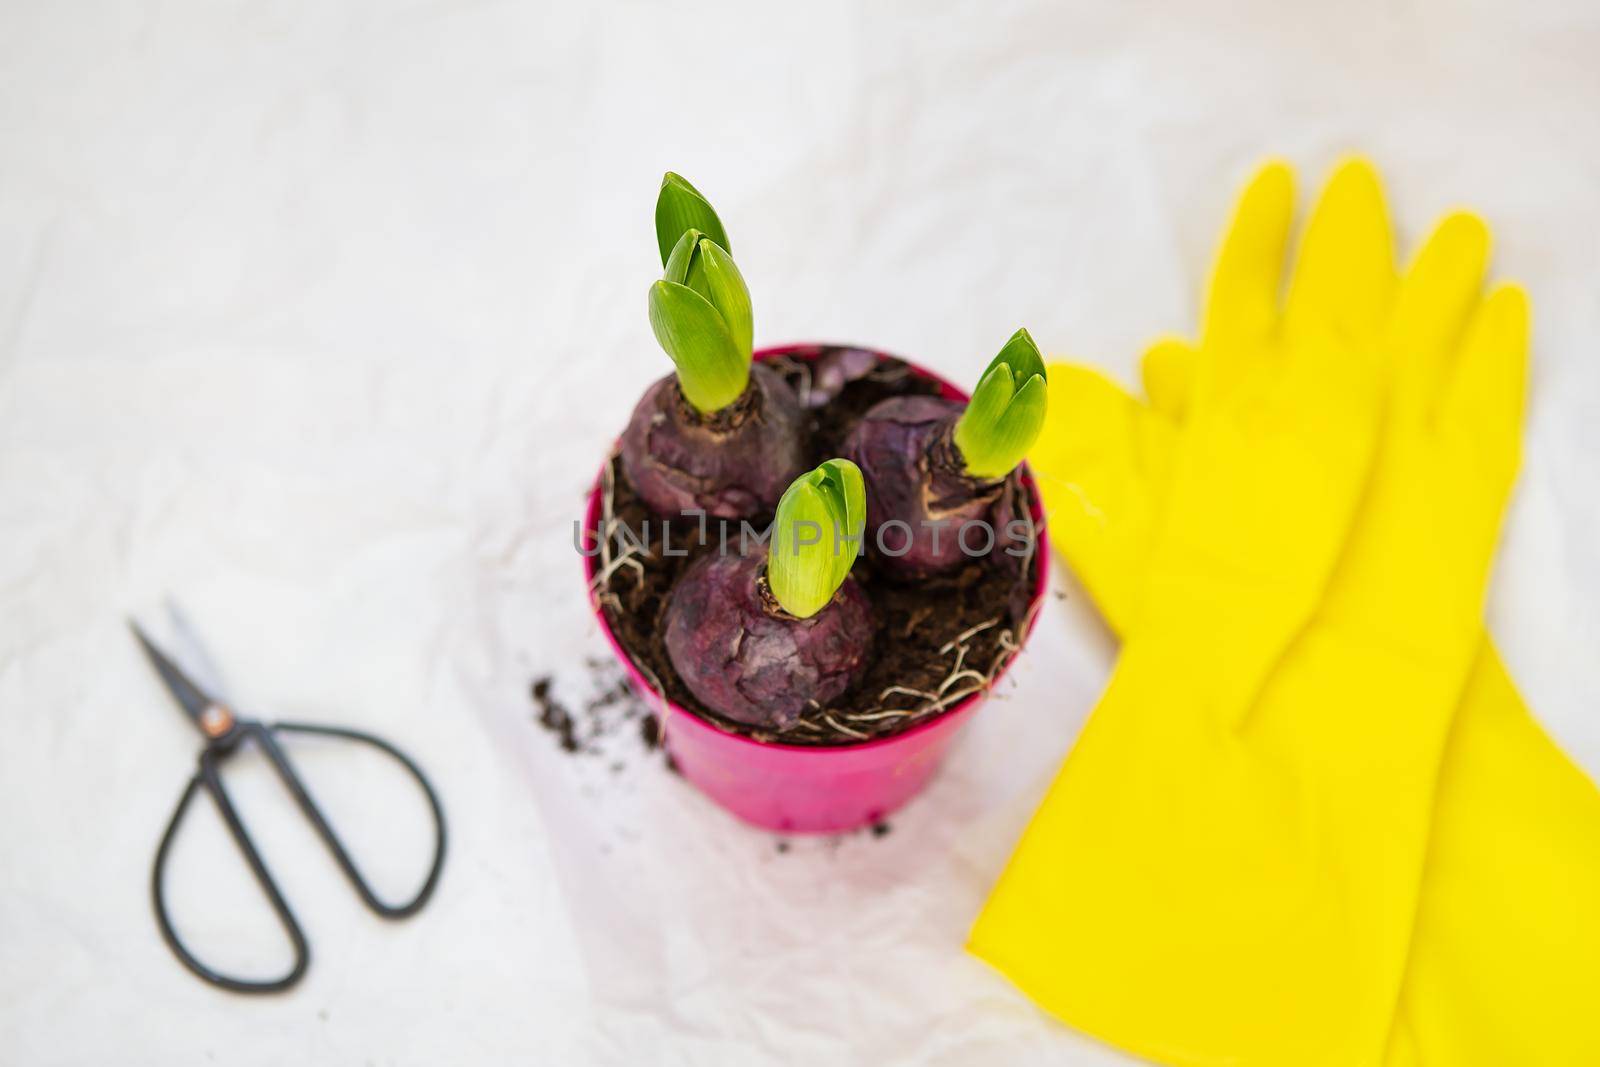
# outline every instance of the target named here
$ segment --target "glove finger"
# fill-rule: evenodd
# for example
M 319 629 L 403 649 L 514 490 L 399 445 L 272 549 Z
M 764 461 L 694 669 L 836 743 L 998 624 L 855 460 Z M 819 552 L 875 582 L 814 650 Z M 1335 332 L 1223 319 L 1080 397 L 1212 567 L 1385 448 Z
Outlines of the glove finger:
M 1172 426 L 1099 372 L 1075 364 L 1055 363 L 1048 368 L 1049 411 L 1044 429 L 1028 458 L 1045 503 L 1051 540 L 1084 584 L 1110 628 L 1124 635 L 1141 597 L 1155 526 L 1155 512 L 1162 498 L 1175 443 Z
M 1379 177 L 1372 165 L 1361 158 L 1342 162 L 1328 181 L 1310 218 L 1298 254 L 1284 317 L 1285 329 L 1291 337 L 1330 330 L 1337 336 L 1366 344 L 1366 350 L 1372 351 L 1390 311 L 1397 281 L 1392 229 Z
M 1529 355 L 1530 314 L 1526 293 L 1520 286 L 1509 284 L 1496 287 L 1476 310 L 1450 379 L 1444 390 L 1437 411 L 1437 423 L 1461 439 L 1474 441 L 1478 456 L 1486 460 L 1484 473 L 1504 481 L 1497 489 L 1507 493 L 1520 459 L 1521 430 L 1525 405 Z
M 1260 350 L 1256 342 L 1272 333 L 1277 324 L 1284 253 L 1295 207 L 1292 168 L 1280 161 L 1272 161 L 1258 171 L 1241 196 L 1214 267 L 1206 307 L 1204 329 L 1205 373 L 1224 381 L 1233 380 L 1244 367 L 1239 365 Z
M 1163 338 L 1148 348 L 1139 362 L 1139 377 L 1144 384 L 1144 398 L 1150 402 L 1150 409 L 1179 427 L 1189 416 L 1189 399 L 1194 395 L 1195 372 L 1200 364 L 1200 350 L 1182 338 Z
M 1388 336 L 1388 348 L 1393 353 L 1395 378 L 1394 407 L 1399 416 L 1420 419 L 1438 403 L 1453 353 L 1479 300 L 1490 252 L 1491 235 L 1481 219 L 1467 212 L 1457 212 L 1442 220 L 1424 244 L 1402 282 Z
M 1185 421 L 1200 354 L 1194 346 L 1185 340 L 1170 337 L 1158 340 L 1148 348 L 1141 359 L 1141 378 L 1146 397 L 1155 413 L 1175 424 Z

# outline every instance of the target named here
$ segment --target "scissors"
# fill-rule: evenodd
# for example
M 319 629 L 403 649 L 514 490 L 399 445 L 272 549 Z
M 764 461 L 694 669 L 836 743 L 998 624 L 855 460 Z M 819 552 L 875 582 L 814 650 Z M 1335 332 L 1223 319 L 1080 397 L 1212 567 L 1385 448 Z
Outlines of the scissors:
M 247 743 L 258 745 L 367 908 L 386 919 L 402 919 L 418 912 L 432 895 L 443 865 L 446 842 L 445 821 L 439 799 L 424 773 L 408 756 L 380 737 L 347 728 L 291 722 L 268 723 L 239 717 L 228 705 L 205 691 L 130 619 L 129 626 L 166 688 L 205 738 L 197 770 L 185 788 L 159 844 L 152 871 L 151 892 L 156 917 L 164 939 L 181 962 L 198 977 L 221 988 L 240 993 L 271 993 L 290 989 L 305 975 L 311 957 L 306 937 L 247 832 L 218 773 L 221 766 Z M 408 902 L 395 906 L 384 903 L 369 886 L 296 772 L 279 738 L 291 735 L 311 735 L 370 745 L 398 762 L 417 781 L 430 805 L 435 834 L 434 856 L 421 890 Z M 282 977 L 264 980 L 226 976 L 202 962 L 181 941 L 169 914 L 164 889 L 165 864 L 180 824 L 200 791 L 208 793 L 287 934 L 294 951 L 294 963 Z

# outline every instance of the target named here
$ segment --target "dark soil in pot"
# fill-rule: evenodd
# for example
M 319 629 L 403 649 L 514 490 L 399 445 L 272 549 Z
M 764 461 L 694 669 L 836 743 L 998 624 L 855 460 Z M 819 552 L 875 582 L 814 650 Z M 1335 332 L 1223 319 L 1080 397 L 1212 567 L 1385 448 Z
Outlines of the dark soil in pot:
M 661 618 L 675 580 L 701 553 L 717 551 L 722 537 L 737 552 L 740 524 L 705 523 L 678 520 L 666 524 L 652 515 L 621 473 L 613 455 L 603 476 L 602 527 L 613 531 L 597 564 L 595 593 L 615 638 L 646 676 L 656 679 L 665 698 L 730 732 L 763 740 L 800 745 L 847 745 L 900 732 L 947 710 L 987 686 L 1020 646 L 1037 577 L 1037 553 L 1020 557 L 1002 552 L 969 560 L 950 574 L 909 583 L 893 581 L 875 567 L 870 555 L 858 560 L 852 573 L 872 602 L 875 620 L 874 658 L 862 681 L 826 707 L 813 707 L 781 735 L 732 722 L 703 708 L 676 676 L 665 651 Z M 938 395 L 939 384 L 895 360 L 859 349 L 812 346 L 764 361 L 790 381 L 806 410 L 810 465 L 837 455 L 854 422 L 873 405 L 891 396 Z M 1016 519 L 1028 520 L 1032 499 L 1016 473 L 1012 473 Z M 762 516 L 750 529 L 763 531 L 771 516 Z

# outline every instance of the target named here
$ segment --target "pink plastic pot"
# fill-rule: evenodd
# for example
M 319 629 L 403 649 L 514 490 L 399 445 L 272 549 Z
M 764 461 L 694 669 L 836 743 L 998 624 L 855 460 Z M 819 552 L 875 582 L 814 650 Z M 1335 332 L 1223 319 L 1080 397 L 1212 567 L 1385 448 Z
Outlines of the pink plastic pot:
M 903 805 L 924 788 L 940 765 L 957 733 L 986 699 L 988 691 L 977 693 L 914 727 L 896 735 L 849 746 L 821 747 L 762 742 L 728 732 L 661 697 L 619 644 L 598 604 L 591 604 L 600 627 L 638 692 L 658 710 L 667 746 L 683 776 L 721 806 L 747 822 L 769 830 L 791 832 L 838 832 L 874 823 Z M 1035 607 L 1048 587 L 1049 551 L 1038 494 L 1026 466 L 1021 475 L 1033 498 L 1033 518 L 1038 527 L 1037 580 L 1032 602 Z M 756 351 L 756 360 L 784 356 L 808 362 L 822 353 L 818 345 L 789 345 Z M 585 530 L 593 532 L 598 528 L 601 505 L 601 483 L 598 477 L 586 509 Z M 938 382 L 942 396 L 966 402 L 967 395 L 944 379 L 910 363 L 914 374 Z M 597 556 L 584 556 L 585 578 L 593 583 Z

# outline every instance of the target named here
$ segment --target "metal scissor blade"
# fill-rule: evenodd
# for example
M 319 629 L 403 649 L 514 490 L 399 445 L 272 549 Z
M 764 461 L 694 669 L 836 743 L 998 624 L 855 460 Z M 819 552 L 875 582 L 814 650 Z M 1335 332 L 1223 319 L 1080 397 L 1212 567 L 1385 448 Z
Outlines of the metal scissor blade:
M 169 597 L 164 600 L 171 639 L 167 645 L 170 658 L 182 663 L 191 681 L 209 695 L 215 701 L 225 703 L 229 697 L 223 676 L 198 636 L 187 615 L 173 598 Z
M 202 731 L 208 733 L 203 717 L 208 709 L 217 703 L 193 681 L 165 654 L 153 644 L 137 623 L 130 619 L 128 624 L 152 665 L 174 698 Z

